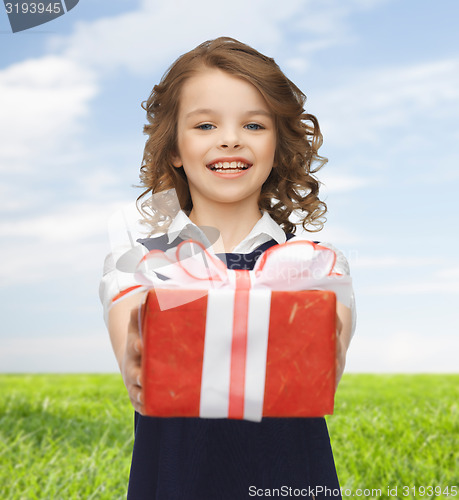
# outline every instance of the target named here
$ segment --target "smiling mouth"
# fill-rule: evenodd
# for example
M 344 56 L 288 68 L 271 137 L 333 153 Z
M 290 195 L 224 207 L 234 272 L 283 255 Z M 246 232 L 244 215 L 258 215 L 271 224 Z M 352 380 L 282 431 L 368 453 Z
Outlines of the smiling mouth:
M 230 162 L 218 162 L 207 165 L 207 168 L 213 171 L 223 173 L 236 173 L 241 171 L 246 170 L 252 166 L 252 164 L 248 164 L 243 162 L 237 161 Z

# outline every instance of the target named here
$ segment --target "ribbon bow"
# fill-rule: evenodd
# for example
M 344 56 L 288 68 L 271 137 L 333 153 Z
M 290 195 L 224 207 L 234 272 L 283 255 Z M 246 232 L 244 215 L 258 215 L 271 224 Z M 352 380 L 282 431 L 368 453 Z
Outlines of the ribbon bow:
M 137 281 L 146 286 L 156 288 L 161 310 L 180 305 L 180 299 L 176 300 L 169 294 L 162 300 L 160 289 L 178 288 L 202 291 L 193 295 L 193 300 L 205 294 L 207 290 L 221 288 L 267 288 L 278 291 L 316 289 L 335 291 L 338 300 L 349 307 L 352 293 L 351 278 L 332 272 L 337 258 L 333 250 L 310 241 L 303 240 L 291 241 L 271 247 L 260 257 L 251 271 L 243 270 L 231 270 L 218 258 L 208 252 L 199 242 L 189 240 L 181 243 L 175 250 L 175 254 L 170 255 L 160 250 L 152 250 L 142 258 L 137 267 L 135 274 Z

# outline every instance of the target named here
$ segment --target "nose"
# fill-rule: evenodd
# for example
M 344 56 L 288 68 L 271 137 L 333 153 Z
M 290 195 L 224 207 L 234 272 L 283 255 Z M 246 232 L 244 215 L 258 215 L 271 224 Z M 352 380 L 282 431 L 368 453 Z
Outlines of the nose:
M 241 144 L 241 140 L 238 132 L 236 128 L 231 127 L 227 127 L 221 130 L 221 134 L 219 138 L 220 143 L 219 147 L 223 149 L 229 149 L 233 148 L 234 149 L 239 148 Z

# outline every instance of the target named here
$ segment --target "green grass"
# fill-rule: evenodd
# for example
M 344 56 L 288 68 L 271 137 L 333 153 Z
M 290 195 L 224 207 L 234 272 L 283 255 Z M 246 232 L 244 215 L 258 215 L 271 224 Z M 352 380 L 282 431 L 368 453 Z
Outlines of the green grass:
M 418 492 L 415 497 L 411 488 L 407 497 L 402 487 L 421 487 L 434 486 L 450 487 L 454 485 L 459 488 L 459 375 L 346 375 L 341 382 L 336 398 L 335 413 L 332 417 L 327 417 L 341 487 L 354 490 L 358 488 L 376 489 L 381 488 L 384 498 L 388 498 L 387 488 L 397 488 L 398 498 L 421 498 Z M 424 494 L 423 498 L 448 498 L 445 494 L 437 497 Z
M 133 435 L 133 414 L 120 376 L 112 375 L 37 375 L 27 376 L 5 375 L 0 377 L 0 496 L 1 500 L 14 499 L 110 499 L 125 498 Z
M 133 440 L 133 414 L 120 375 L 1 375 L 0 383 L 0 499 L 110 499 L 125 498 Z M 339 476 L 343 488 L 381 489 L 383 494 L 372 498 L 449 498 L 445 496 L 431 497 L 427 495 L 403 495 L 403 486 L 459 486 L 459 375 L 344 375 L 336 399 L 335 415 L 327 418 Z M 387 496 L 387 486 L 398 487 L 397 495 Z

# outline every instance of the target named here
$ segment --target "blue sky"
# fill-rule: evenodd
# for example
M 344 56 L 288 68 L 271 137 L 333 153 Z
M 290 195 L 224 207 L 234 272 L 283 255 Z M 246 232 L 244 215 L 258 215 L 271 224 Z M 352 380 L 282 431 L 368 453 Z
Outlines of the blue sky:
M 459 182 L 459 37 L 456 26 L 459 10 L 457 1 L 396 0 L 260 1 L 111 1 L 81 2 L 72 11 L 47 24 L 12 35 L 5 12 L 0 9 L 0 176 L 0 289 L 2 324 L 0 335 L 0 372 L 117 371 L 102 317 L 98 288 L 103 258 L 108 251 L 107 220 L 117 207 L 135 199 L 145 137 L 141 131 L 146 119 L 140 105 L 174 59 L 204 40 L 222 35 L 232 36 L 275 58 L 287 75 L 308 95 L 307 111 L 317 115 L 325 138 L 321 153 L 330 159 L 319 175 L 329 210 L 326 228 L 312 238 L 335 243 L 350 260 L 358 304 L 358 326 L 348 355 L 348 372 L 458 372 L 459 330 L 456 316 L 459 282 L 457 219 Z

